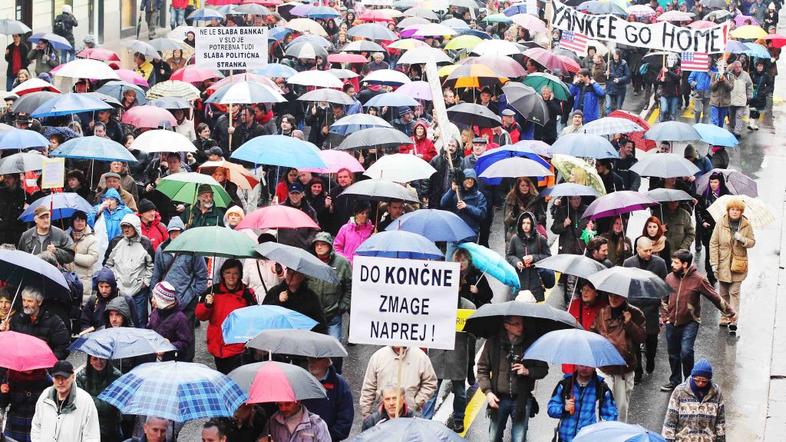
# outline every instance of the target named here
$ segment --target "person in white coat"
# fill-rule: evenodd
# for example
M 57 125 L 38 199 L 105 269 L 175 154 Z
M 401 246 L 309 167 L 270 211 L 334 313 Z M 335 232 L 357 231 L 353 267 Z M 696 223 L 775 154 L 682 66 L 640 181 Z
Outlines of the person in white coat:
M 98 414 L 92 397 L 76 385 L 73 365 L 67 361 L 63 360 L 57 362 L 51 371 L 53 379 L 53 386 L 44 390 L 37 401 L 31 427 L 31 442 L 100 442 L 100 431 Z

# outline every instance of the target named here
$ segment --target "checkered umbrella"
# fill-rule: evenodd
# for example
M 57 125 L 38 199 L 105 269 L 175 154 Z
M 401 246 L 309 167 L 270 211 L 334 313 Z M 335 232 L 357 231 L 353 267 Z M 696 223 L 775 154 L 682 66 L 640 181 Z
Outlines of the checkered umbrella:
M 246 401 L 247 396 L 232 379 L 202 364 L 169 361 L 142 364 L 113 382 L 97 397 L 119 409 L 123 414 L 155 416 L 180 422 L 213 417 L 230 417 L 241 404 Z

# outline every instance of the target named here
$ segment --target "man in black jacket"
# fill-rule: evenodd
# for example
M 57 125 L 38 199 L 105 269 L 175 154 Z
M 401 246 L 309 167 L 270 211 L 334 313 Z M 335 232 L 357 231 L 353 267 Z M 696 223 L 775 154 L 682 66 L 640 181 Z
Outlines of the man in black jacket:
M 278 305 L 296 311 L 313 319 L 319 323 L 312 329 L 316 332 L 326 334 L 327 330 L 326 321 L 319 299 L 315 293 L 307 287 L 307 283 L 305 279 L 305 275 L 292 269 L 287 269 L 285 281 L 274 287 L 269 290 L 262 304 L 269 305 Z
M 610 159 L 598 159 L 595 163 L 595 167 L 603 182 L 607 195 L 615 191 L 626 190 L 624 184 L 623 180 L 617 173 L 612 170 L 612 163 Z
M 45 341 L 59 361 L 67 358 L 69 353 L 67 348 L 70 342 L 70 337 L 63 321 L 57 316 L 42 308 L 44 297 L 37 289 L 26 287 L 21 292 L 23 311 L 11 317 L 10 321 L 3 321 L 0 325 L 0 332 L 9 330 L 34 336 Z
M 61 51 L 61 62 L 64 63 L 71 61 L 75 54 L 74 48 L 75 40 L 74 42 L 73 28 L 78 27 L 78 23 L 72 12 L 72 6 L 68 5 L 63 5 L 61 14 L 56 17 L 53 24 L 53 32 L 58 35 L 64 37 L 70 44 L 72 48 Z
M 0 244 L 15 244 L 24 230 L 24 224 L 17 219 L 24 210 L 26 195 L 20 184 L 19 174 L 7 174 L 2 177 L 3 180 L 0 186 Z

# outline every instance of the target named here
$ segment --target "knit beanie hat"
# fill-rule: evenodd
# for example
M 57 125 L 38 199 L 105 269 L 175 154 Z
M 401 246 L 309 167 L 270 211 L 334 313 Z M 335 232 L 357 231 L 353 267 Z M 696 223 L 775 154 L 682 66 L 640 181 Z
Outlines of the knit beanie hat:
M 151 210 L 157 210 L 155 204 L 151 201 L 147 199 L 143 199 L 139 202 L 138 207 L 138 213 L 142 214 Z
M 176 295 L 174 287 L 169 282 L 161 281 L 153 288 L 152 293 L 156 303 L 156 307 L 160 309 L 165 309 L 176 303 Z
M 712 373 L 713 369 L 709 361 L 705 358 L 701 358 L 700 360 L 696 362 L 691 372 L 691 376 L 694 377 L 698 376 L 703 377 L 708 379 L 712 379 Z

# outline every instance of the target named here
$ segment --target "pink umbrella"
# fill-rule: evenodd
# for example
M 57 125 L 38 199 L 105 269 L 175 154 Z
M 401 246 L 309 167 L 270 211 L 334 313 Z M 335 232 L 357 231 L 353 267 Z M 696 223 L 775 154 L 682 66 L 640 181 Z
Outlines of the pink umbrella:
M 254 211 L 248 215 L 238 224 L 237 229 L 274 229 L 285 228 L 289 229 L 300 228 L 307 228 L 320 229 L 319 225 L 312 219 L 302 211 L 291 207 L 280 205 L 262 207 Z
M 132 70 L 124 69 L 117 69 L 116 72 L 120 78 L 120 79 L 129 83 L 144 87 L 146 88 L 149 87 L 149 83 L 140 75 Z
M 692 22 L 687 26 L 689 27 L 699 29 L 704 29 L 712 27 L 717 26 L 717 24 L 713 22 L 704 20 L 700 20 Z
M 759 23 L 754 17 L 745 15 L 737 15 L 734 19 L 736 26 L 751 25 L 759 25 Z M 747 21 L 751 21 L 748 24 Z
M 87 48 L 75 55 L 79 58 L 83 58 L 104 61 L 121 61 L 117 53 L 108 49 L 104 48 Z
M 0 367 L 18 371 L 25 371 L 46 368 L 51 368 L 58 361 L 46 342 L 36 337 L 22 333 L 10 331 L 0 333 L 0 346 L 3 350 L 0 354 Z
M 400 93 L 411 97 L 418 100 L 425 100 L 430 101 L 433 99 L 430 87 L 427 82 L 423 81 L 414 81 L 409 83 L 404 84 L 396 90 L 396 93 Z
M 141 106 L 134 106 L 123 114 L 121 120 L 124 123 L 129 124 L 137 128 L 150 128 L 154 129 L 160 127 L 162 123 L 166 122 L 173 126 L 177 126 L 177 122 L 173 115 L 166 109 L 150 105 L 145 105 Z
M 248 384 L 248 403 L 292 402 L 307 399 L 325 398 L 325 390 L 321 383 L 306 370 L 296 365 L 272 361 L 248 364 L 232 371 L 229 375 L 244 391 Z
M 170 77 L 171 80 L 178 80 L 190 83 L 198 83 L 210 79 L 223 78 L 223 74 L 211 69 L 201 68 L 195 65 L 189 65 L 177 70 Z
M 345 168 L 354 173 L 365 171 L 364 167 L 351 155 L 347 152 L 334 150 L 320 150 L 319 155 L 328 167 L 323 168 L 301 169 L 297 170 L 316 173 L 336 173 L 341 169 Z
M 368 62 L 367 58 L 360 54 L 339 53 L 335 54 L 328 54 L 328 63 L 362 63 L 364 64 Z

